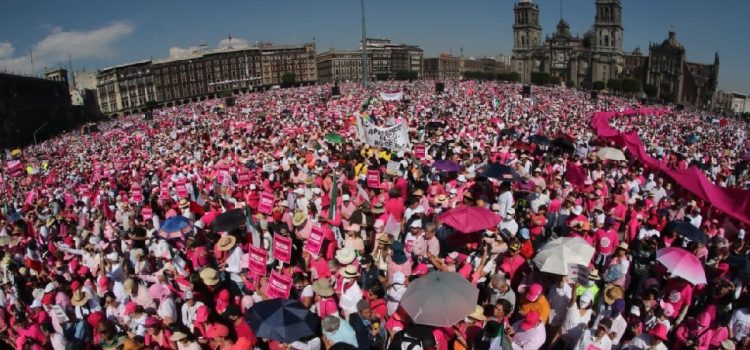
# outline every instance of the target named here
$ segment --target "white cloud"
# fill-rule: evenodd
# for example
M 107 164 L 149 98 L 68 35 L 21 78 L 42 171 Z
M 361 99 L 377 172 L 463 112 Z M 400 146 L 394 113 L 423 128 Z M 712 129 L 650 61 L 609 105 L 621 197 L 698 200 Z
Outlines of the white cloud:
M 234 48 L 235 49 L 242 49 L 246 48 L 250 46 L 248 41 L 244 39 L 240 38 L 231 38 L 231 40 L 228 38 L 221 40 L 218 45 L 218 49 L 226 49 L 230 47 Z
M 69 55 L 73 59 L 92 59 L 112 57 L 116 51 L 113 44 L 135 31 L 135 26 L 127 22 L 116 22 L 106 26 L 89 31 L 66 31 L 59 27 L 52 27 L 49 34 L 33 46 L 33 54 L 35 66 L 40 69 L 47 66 L 67 61 Z M 18 57 L 13 57 L 14 47 L 8 43 L 0 43 L 0 70 L 21 73 L 30 73 L 28 54 Z
M 11 57 L 13 53 L 15 50 L 12 44 L 7 42 L 0 42 L 0 59 Z
M 169 50 L 169 57 L 172 58 L 178 58 L 185 57 L 200 49 L 198 46 L 191 46 L 187 48 L 173 47 L 172 46 Z

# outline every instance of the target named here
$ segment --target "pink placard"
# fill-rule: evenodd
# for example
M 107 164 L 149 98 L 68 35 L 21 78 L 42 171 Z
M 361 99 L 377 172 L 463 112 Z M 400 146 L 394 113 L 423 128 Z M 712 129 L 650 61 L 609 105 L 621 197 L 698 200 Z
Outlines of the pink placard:
M 324 232 L 322 228 L 318 225 L 313 226 L 310 234 L 305 244 L 304 249 L 311 254 L 316 256 L 319 255 L 323 243 L 324 237 Z
M 144 207 L 141 212 L 142 216 L 144 220 L 149 220 L 153 218 L 153 212 L 152 208 L 148 207 Z
M 416 241 L 417 240 L 407 240 L 405 243 L 405 252 L 409 254 L 411 254 L 413 250 L 414 245 Z
M 254 274 L 258 276 L 265 276 L 267 273 L 266 267 L 267 265 L 267 252 L 262 248 L 251 245 L 249 251 L 249 270 Z
M 271 215 L 273 210 L 275 198 L 273 194 L 268 192 L 263 192 L 260 197 L 258 207 L 259 212 L 267 215 Z
M 239 185 L 244 186 L 246 186 L 250 184 L 250 174 L 246 171 L 245 171 L 238 173 L 238 175 L 237 176 Z
M 176 193 L 179 198 L 187 198 L 188 196 L 188 192 L 185 184 L 177 184 L 175 190 L 176 188 Z
M 267 294 L 268 298 L 281 298 L 285 299 L 289 297 L 292 281 L 289 276 L 285 276 L 280 274 L 275 271 L 272 271 L 269 278 Z
M 368 170 L 366 180 L 367 178 L 367 186 L 370 188 L 379 188 L 380 184 L 380 178 L 379 171 L 377 170 Z
M 291 238 L 290 238 L 276 234 L 275 233 L 273 241 L 273 253 L 275 258 L 286 263 L 290 263 L 291 256 L 292 244 Z
M 421 159 L 425 158 L 426 154 L 426 148 L 424 144 L 419 144 L 414 146 L 414 155 L 417 159 Z

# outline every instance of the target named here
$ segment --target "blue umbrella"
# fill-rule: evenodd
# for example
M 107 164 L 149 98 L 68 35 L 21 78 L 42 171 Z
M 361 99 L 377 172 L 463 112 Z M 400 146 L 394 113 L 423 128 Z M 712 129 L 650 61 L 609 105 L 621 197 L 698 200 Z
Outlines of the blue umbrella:
M 708 242 L 708 238 L 704 232 L 695 226 L 691 223 L 687 221 L 669 221 L 665 227 L 664 231 L 668 232 L 672 231 L 679 235 L 684 237 L 692 241 L 701 243 L 705 244 Z
M 305 337 L 318 334 L 320 326 L 320 320 L 318 316 L 307 309 L 298 300 L 282 299 L 271 299 L 256 303 L 246 312 L 245 319 L 258 337 L 277 340 L 286 343 L 290 343 Z
M 433 163 L 432 167 L 440 171 L 451 172 L 456 172 L 460 171 L 461 167 L 459 164 L 446 160 L 438 160 Z
M 160 227 L 159 233 L 163 238 L 170 239 L 179 239 L 183 238 L 185 234 L 191 230 L 190 220 L 183 216 L 179 215 L 168 219 L 163 222 Z

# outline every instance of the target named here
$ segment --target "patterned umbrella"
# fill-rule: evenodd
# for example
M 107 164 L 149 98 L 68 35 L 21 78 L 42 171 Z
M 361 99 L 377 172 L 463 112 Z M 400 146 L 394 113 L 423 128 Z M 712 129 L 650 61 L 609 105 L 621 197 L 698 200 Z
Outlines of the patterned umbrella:
M 190 223 L 190 220 L 183 216 L 177 215 L 166 220 L 161 224 L 159 232 L 160 236 L 166 239 L 181 239 L 185 237 L 183 236 L 192 230 Z
M 695 255 L 681 248 L 673 247 L 669 247 L 658 250 L 656 253 L 656 260 L 664 266 L 673 275 L 684 279 L 694 285 L 701 284 L 706 284 L 706 278 L 702 263 Z

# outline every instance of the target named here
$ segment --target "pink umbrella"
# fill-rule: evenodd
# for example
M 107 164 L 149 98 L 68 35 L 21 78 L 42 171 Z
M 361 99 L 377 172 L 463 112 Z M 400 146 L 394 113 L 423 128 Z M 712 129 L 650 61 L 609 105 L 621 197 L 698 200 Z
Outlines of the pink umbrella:
M 674 276 L 680 277 L 694 285 L 707 283 L 704 269 L 700 260 L 693 254 L 681 248 L 673 247 L 667 247 L 657 251 L 657 256 L 656 260 L 666 267 L 669 272 Z
M 500 222 L 501 218 L 491 210 L 480 207 L 465 207 L 467 206 L 453 209 L 441 215 L 437 219 L 438 221 L 451 227 L 462 233 L 470 233 L 486 229 L 497 226 Z

